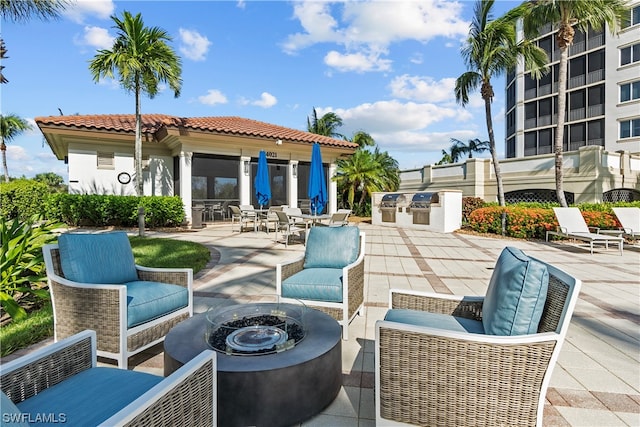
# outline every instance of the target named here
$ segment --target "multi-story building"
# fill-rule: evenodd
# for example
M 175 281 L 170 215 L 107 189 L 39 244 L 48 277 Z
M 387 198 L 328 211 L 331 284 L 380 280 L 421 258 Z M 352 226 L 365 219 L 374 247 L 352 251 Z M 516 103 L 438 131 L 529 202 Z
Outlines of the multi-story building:
M 574 41 L 569 50 L 567 85 L 566 123 L 564 133 L 564 151 L 573 151 L 588 145 L 602 146 L 608 152 L 626 151 L 632 154 L 640 152 L 640 1 L 634 0 L 630 2 L 629 15 L 618 34 L 613 35 L 607 30 L 576 31 Z M 539 80 L 533 79 L 522 63 L 506 78 L 506 158 L 517 158 L 552 153 L 556 129 L 558 80 L 560 52 L 555 39 L 556 31 L 550 24 L 541 29 L 537 44 L 546 51 L 549 58 L 549 72 Z

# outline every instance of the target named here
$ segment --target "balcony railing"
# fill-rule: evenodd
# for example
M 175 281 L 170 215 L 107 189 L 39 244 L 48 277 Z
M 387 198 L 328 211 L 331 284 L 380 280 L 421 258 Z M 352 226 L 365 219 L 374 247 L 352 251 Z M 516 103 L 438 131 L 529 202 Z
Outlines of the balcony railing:
M 537 119 L 536 118 L 532 118 L 530 119 L 526 119 L 525 122 L 525 129 L 528 129 L 535 128 L 537 123 Z
M 592 83 L 600 81 L 603 81 L 605 77 L 605 73 L 603 69 L 598 70 L 592 71 L 587 74 L 587 81 L 588 83 Z
M 585 74 L 573 77 L 572 76 L 569 80 L 569 88 L 574 88 L 585 85 Z
M 596 104 L 598 105 L 593 105 L 588 107 L 588 118 L 604 115 L 604 104 Z

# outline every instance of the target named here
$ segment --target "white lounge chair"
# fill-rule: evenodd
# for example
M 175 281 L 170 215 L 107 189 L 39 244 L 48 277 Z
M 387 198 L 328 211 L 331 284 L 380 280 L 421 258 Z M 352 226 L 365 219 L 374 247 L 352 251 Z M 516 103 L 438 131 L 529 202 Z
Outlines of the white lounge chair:
M 640 208 L 636 207 L 614 207 L 613 210 L 618 220 L 622 226 L 622 230 L 623 236 L 635 240 L 640 239 Z
M 621 256 L 623 252 L 623 244 L 624 240 L 621 236 L 609 235 L 594 233 L 587 225 L 579 209 L 574 207 L 563 208 L 553 208 L 554 212 L 559 224 L 556 231 L 546 231 L 546 241 L 548 241 L 550 235 L 583 241 L 589 243 L 590 252 L 593 254 L 594 243 L 604 244 L 606 250 L 608 247 L 609 243 L 617 243 Z

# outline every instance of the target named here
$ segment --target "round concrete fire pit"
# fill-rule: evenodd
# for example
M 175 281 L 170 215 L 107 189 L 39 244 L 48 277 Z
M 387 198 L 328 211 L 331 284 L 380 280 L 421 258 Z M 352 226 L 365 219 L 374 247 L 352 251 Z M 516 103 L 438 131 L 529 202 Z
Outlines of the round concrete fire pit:
M 289 426 L 310 418 L 320 412 L 336 398 L 342 384 L 341 328 L 333 318 L 317 310 L 309 309 L 305 312 L 305 338 L 288 350 L 275 353 L 246 356 L 217 352 L 217 404 L 218 426 Z M 209 323 L 205 314 L 198 314 L 174 327 L 167 335 L 164 342 L 164 375 L 168 375 L 209 347 L 207 341 Z

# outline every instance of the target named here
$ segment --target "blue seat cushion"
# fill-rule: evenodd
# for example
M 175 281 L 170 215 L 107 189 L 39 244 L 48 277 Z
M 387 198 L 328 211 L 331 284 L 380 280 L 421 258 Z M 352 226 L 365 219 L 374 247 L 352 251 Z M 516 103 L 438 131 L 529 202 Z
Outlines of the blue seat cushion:
M 427 327 L 456 332 L 460 332 L 480 334 L 484 334 L 484 329 L 481 321 L 471 319 L 436 313 L 426 312 L 417 310 L 403 309 L 389 309 L 386 314 L 384 320 L 419 326 Z
M 188 289 L 179 285 L 156 282 L 144 281 L 132 281 L 125 284 L 127 288 L 127 326 L 130 328 L 152 320 L 181 308 L 188 306 Z
M 293 275 L 282 282 L 282 288 L 281 293 L 283 297 L 310 300 L 332 302 L 343 302 L 343 279 L 342 274 L 343 270 L 338 268 L 305 268 L 305 269 Z
M 521 250 L 513 247 L 506 247 L 502 252 L 497 261 L 487 290 L 482 310 L 482 322 L 486 333 L 493 335 L 523 335 L 537 333 L 538 326 L 542 315 L 547 296 L 549 276 L 546 265 L 525 255 Z
M 75 426 L 94 426 L 106 420 L 157 384 L 162 381 L 162 377 L 140 372 L 104 367 L 96 367 L 81 372 L 50 388 L 16 405 L 21 412 L 30 414 L 32 418 L 38 414 L 63 414 L 66 420 L 64 425 Z M 37 423 L 38 426 L 59 426 L 63 423 L 59 422 Z
M 15 404 L 8 397 L 4 392 L 0 392 L 0 423 L 2 426 L 13 427 L 28 427 L 29 414 L 22 414 Z
M 112 232 L 110 233 L 82 234 L 78 233 L 65 233 L 60 235 L 58 239 L 61 266 L 65 277 L 72 281 L 83 283 L 108 284 L 121 284 L 138 279 L 135 263 L 129 240 L 125 232 Z
M 313 227 L 310 231 L 306 242 L 304 268 L 342 268 L 356 261 L 359 253 L 359 245 L 360 243 L 358 227 Z

